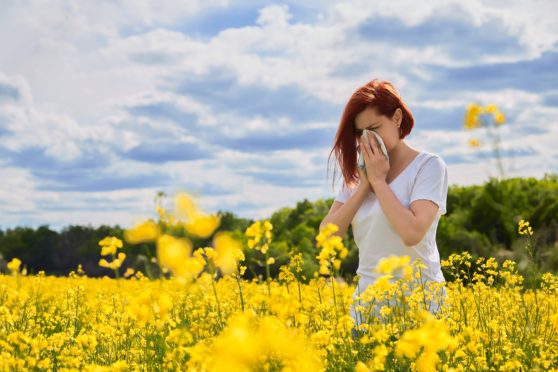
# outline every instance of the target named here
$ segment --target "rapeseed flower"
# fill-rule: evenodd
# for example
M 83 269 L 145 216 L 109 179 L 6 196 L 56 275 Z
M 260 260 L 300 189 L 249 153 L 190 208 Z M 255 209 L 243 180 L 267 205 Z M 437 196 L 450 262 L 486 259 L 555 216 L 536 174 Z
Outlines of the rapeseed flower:
M 124 235 L 126 241 L 131 244 L 136 244 L 144 242 L 156 241 L 160 234 L 160 229 L 157 223 L 150 219 L 145 221 L 138 224 L 134 227 L 130 229 L 125 230 Z
M 518 233 L 521 235 L 527 235 L 531 236 L 533 235 L 533 231 L 530 225 L 530 222 L 525 220 L 521 219 L 518 224 Z
M 464 125 L 465 129 L 470 130 L 474 129 L 480 126 L 479 116 L 484 112 L 483 107 L 479 105 L 474 103 L 470 103 L 467 107 L 466 113 L 464 121 Z
M 22 262 L 21 261 L 21 260 L 17 258 L 13 258 L 9 263 L 8 261 L 7 267 L 12 273 L 16 273 L 18 272 Z

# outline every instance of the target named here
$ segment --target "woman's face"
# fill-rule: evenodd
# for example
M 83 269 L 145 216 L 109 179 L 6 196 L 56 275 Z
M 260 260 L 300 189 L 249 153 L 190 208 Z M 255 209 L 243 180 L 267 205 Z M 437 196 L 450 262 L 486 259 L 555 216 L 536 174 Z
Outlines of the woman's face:
M 367 129 L 372 130 L 379 134 L 385 145 L 388 153 L 394 149 L 400 140 L 399 135 L 400 128 L 398 128 L 398 125 L 401 121 L 401 109 L 397 109 L 392 118 L 378 114 L 376 108 L 369 107 L 359 113 L 355 118 L 355 129 L 358 137 L 362 136 L 362 130 Z

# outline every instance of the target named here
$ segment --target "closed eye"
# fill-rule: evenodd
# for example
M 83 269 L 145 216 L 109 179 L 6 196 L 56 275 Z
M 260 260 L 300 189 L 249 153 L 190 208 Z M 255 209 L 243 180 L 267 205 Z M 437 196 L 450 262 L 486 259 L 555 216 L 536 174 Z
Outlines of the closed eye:
M 358 136 L 361 136 L 363 134 L 363 130 L 361 129 L 356 129 L 355 131 Z M 369 130 L 373 130 L 373 131 L 379 128 L 377 127 L 375 128 L 366 128 Z

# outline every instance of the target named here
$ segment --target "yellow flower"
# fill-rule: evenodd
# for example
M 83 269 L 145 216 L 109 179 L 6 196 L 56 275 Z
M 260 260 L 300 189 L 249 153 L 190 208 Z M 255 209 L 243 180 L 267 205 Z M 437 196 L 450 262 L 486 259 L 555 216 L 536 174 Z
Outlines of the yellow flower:
M 533 231 L 531 227 L 529 222 L 522 219 L 521 219 L 518 224 L 518 233 L 521 235 L 527 235 L 531 236 L 533 235 Z
M 122 248 L 123 246 L 123 242 L 119 239 L 115 237 L 111 236 L 108 236 L 106 237 L 100 241 L 99 240 L 99 245 L 102 246 L 113 246 L 117 248 Z
M 497 106 L 493 104 L 488 104 L 490 105 L 485 106 L 484 110 L 488 113 L 495 113 L 499 111 Z
M 127 268 L 123 276 L 126 278 L 132 276 L 135 272 L 136 271 L 132 268 Z
M 170 270 L 176 277 L 184 277 L 189 276 L 186 265 L 192 251 L 192 244 L 187 238 L 176 238 L 167 234 L 163 234 L 157 241 L 157 258 L 161 267 Z
M 419 371 L 426 371 L 435 370 L 439 360 L 437 352 L 444 349 L 455 349 L 456 341 L 451 335 L 447 326 L 442 320 L 436 318 L 431 314 L 425 311 L 421 311 L 418 315 L 427 321 L 419 328 L 407 330 L 396 343 L 395 354 L 399 357 L 406 357 L 412 359 L 422 350 L 421 354 L 416 361 L 416 366 Z
M 494 121 L 496 126 L 500 125 L 504 123 L 505 123 L 506 119 L 503 113 L 499 112 L 498 112 L 494 114 Z
M 235 271 L 239 259 L 244 256 L 242 250 L 242 245 L 240 242 L 233 238 L 231 234 L 227 232 L 218 232 L 214 238 L 213 243 L 215 248 L 216 256 L 214 260 L 215 264 L 219 267 L 224 274 L 229 274 Z
M 159 205 L 157 205 L 156 208 L 156 210 L 160 220 L 164 220 L 166 216 L 165 210 Z
M 13 272 L 18 272 L 20 266 L 22 262 L 17 258 L 13 258 L 7 265 L 8 269 Z
M 94 351 L 98 343 L 96 338 L 95 335 L 80 334 L 76 339 L 77 343 L 85 350 Z
M 220 217 L 217 215 L 203 215 L 199 214 L 196 218 L 191 221 L 192 222 L 185 223 L 184 227 L 188 233 L 197 237 L 204 238 L 211 236 L 220 223 Z
M 464 121 L 464 125 L 465 129 L 470 130 L 471 130 L 480 126 L 479 117 L 479 115 L 483 113 L 484 109 L 483 111 L 483 107 L 477 104 L 471 103 L 467 106 L 467 109 Z
M 173 304 L 172 299 L 169 295 L 165 293 L 161 293 L 153 304 L 153 311 L 154 315 L 160 319 L 167 319 Z
M 112 255 L 116 254 L 116 246 L 112 245 L 107 245 L 109 246 L 103 246 L 101 249 L 101 256 Z
M 106 259 L 100 259 L 99 262 L 99 266 L 115 270 L 119 268 L 122 264 L 126 257 L 127 256 L 123 253 L 121 251 L 118 255 L 118 257 L 113 260 L 113 261 L 109 263 Z
M 323 275 L 330 275 L 332 270 L 331 269 L 339 270 L 341 266 L 341 261 L 347 256 L 348 252 L 347 248 L 343 245 L 343 241 L 342 237 L 338 235 L 333 234 L 339 230 L 337 225 L 329 223 L 319 233 L 316 237 L 316 244 L 320 251 L 316 258 L 318 259 L 320 266 L 319 273 Z
M 370 372 L 371 370 L 364 362 L 360 361 L 359 360 L 355 366 L 355 371 L 358 372 Z
M 425 352 L 421 354 L 419 358 L 417 358 L 416 364 L 418 371 L 422 372 L 435 371 L 436 366 L 440 360 L 439 356 L 434 352 Z
M 271 231 L 273 226 L 269 220 L 263 222 L 257 221 L 250 226 L 246 229 L 245 234 L 248 238 L 248 248 L 252 249 L 258 245 L 263 242 L 262 237 L 265 237 L 265 242 L 258 250 L 265 254 L 268 249 L 268 245 L 271 241 Z
M 197 218 L 201 216 L 201 214 L 198 209 L 196 205 L 192 196 L 186 193 L 181 193 L 176 196 L 175 200 L 176 208 L 176 214 L 179 219 L 195 220 Z
M 103 258 L 101 259 L 100 259 L 98 263 L 99 265 L 99 266 L 107 268 L 109 267 L 109 264 L 107 260 Z
M 335 270 L 340 270 L 341 264 L 341 260 L 337 259 L 334 259 L 333 262 L 333 266 Z
M 131 244 L 135 244 L 143 242 L 153 241 L 156 240 L 160 233 L 159 226 L 152 220 L 150 219 L 138 224 L 134 227 L 125 231 L 124 236 L 127 242 Z
M 320 274 L 323 275 L 330 275 L 330 271 L 326 265 L 321 265 L 319 271 Z
M 275 262 L 275 258 L 271 257 L 269 259 L 268 257 L 267 264 L 269 265 L 273 265 Z
M 265 235 L 266 239 L 270 240 L 271 238 L 271 231 L 273 227 L 273 226 L 269 220 L 266 220 L 264 223 L 264 227 Z
M 399 256 L 391 255 L 380 259 L 376 267 L 376 272 L 383 274 L 390 274 L 397 270 L 405 267 L 409 265 L 411 259 L 410 256 Z
M 253 240 L 259 241 L 262 234 L 261 230 L 262 230 L 260 221 L 257 221 L 254 223 L 246 229 L 245 234 L 246 236 L 254 238 L 258 238 Z
M 109 236 L 108 236 L 98 242 L 100 243 L 98 244 L 102 246 L 101 251 L 101 255 L 104 256 L 109 255 L 113 255 L 113 257 L 116 253 L 118 248 L 122 248 L 123 244 L 121 240 L 115 237 Z
M 185 370 L 209 370 L 213 371 L 228 370 L 242 371 L 255 370 L 269 370 L 270 362 L 277 361 L 283 366 L 282 370 L 293 371 L 316 371 L 325 369 L 318 354 L 314 350 L 310 342 L 295 329 L 286 326 L 282 320 L 277 317 L 264 316 L 259 318 L 254 311 L 231 315 L 226 328 L 215 337 L 210 344 L 199 343 L 188 349 L 190 357 Z
M 475 138 L 473 138 L 469 139 L 469 143 L 468 141 L 469 146 L 474 147 L 479 147 L 480 145 L 480 144 L 479 140 Z

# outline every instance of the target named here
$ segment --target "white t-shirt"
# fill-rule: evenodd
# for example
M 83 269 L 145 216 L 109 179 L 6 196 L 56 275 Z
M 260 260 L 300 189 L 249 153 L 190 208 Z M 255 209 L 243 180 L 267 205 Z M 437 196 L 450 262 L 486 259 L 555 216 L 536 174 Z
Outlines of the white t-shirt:
M 412 202 L 418 199 L 424 199 L 431 200 L 439 206 L 438 212 L 432 224 L 423 238 L 417 245 L 407 246 L 391 225 L 374 193 L 370 192 L 359 208 L 351 222 L 355 242 L 359 250 L 359 262 L 357 273 L 366 282 L 374 282 L 380 275 L 374 271 L 379 260 L 390 255 L 408 255 L 413 260 L 421 256 L 423 264 L 427 266 L 422 273 L 424 280 L 441 282 L 445 281 L 441 268 L 439 254 L 436 242 L 436 232 L 440 216 L 446 213 L 446 206 L 448 186 L 448 177 L 446 164 L 440 156 L 422 150 L 411 162 L 389 185 L 391 189 L 403 205 L 408 209 Z M 356 190 L 357 185 L 351 189 L 344 182 L 335 200 L 345 203 Z

